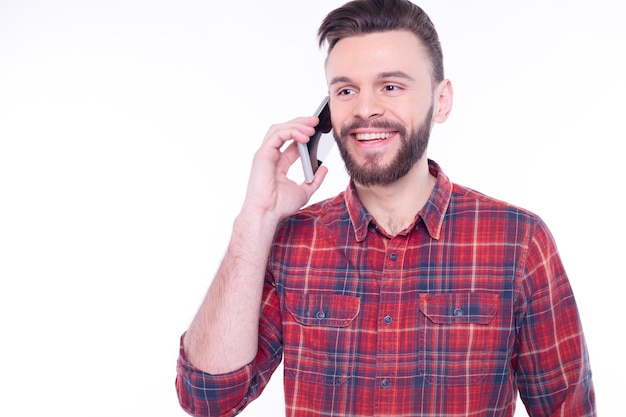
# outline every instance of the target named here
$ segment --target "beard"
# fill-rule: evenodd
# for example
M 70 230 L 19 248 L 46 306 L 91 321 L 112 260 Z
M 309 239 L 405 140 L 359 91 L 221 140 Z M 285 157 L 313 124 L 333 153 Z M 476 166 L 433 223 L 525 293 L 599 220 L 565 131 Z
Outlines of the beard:
M 428 114 L 419 126 L 413 126 L 408 135 L 406 128 L 399 123 L 383 120 L 370 122 L 356 121 L 342 128 L 339 135 L 334 129 L 333 134 L 348 173 L 355 182 L 365 186 L 377 185 L 381 186 L 388 185 L 404 177 L 424 154 L 427 148 L 430 136 L 433 107 L 431 104 Z M 358 164 L 347 149 L 348 137 L 349 132 L 358 128 L 374 128 L 397 131 L 402 144 L 391 162 L 384 166 L 380 164 L 385 153 L 380 152 L 368 155 L 363 164 Z

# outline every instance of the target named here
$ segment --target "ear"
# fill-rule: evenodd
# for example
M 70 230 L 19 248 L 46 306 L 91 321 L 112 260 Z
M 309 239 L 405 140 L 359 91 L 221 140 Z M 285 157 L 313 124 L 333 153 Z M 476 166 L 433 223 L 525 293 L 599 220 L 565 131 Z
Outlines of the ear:
M 446 121 L 452 108 L 453 100 L 453 89 L 450 80 L 445 80 L 441 81 L 434 91 L 434 99 L 433 122 L 442 123 Z

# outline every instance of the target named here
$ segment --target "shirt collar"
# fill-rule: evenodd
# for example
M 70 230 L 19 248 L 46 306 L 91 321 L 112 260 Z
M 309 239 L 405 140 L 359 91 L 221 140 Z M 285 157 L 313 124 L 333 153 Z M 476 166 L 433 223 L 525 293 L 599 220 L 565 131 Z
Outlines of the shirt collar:
M 429 169 L 431 174 L 437 179 L 436 184 L 429 199 L 422 209 L 416 214 L 416 219 L 421 218 L 431 237 L 436 240 L 439 239 L 444 218 L 450 202 L 453 186 L 449 179 L 443 172 L 440 167 L 436 162 L 429 160 Z M 354 182 L 351 181 L 345 193 L 345 200 L 348 212 L 355 229 L 355 239 L 360 242 L 366 238 L 370 225 L 374 220 L 373 216 L 369 213 L 360 200 L 357 194 Z

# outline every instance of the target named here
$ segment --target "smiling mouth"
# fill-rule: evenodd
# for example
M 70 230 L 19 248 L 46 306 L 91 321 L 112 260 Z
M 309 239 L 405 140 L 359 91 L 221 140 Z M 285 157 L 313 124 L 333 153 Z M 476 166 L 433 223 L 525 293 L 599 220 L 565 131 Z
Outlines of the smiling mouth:
M 369 142 L 382 141 L 387 139 L 391 137 L 393 134 L 389 132 L 381 132 L 379 133 L 359 133 L 355 134 L 355 138 L 360 142 Z

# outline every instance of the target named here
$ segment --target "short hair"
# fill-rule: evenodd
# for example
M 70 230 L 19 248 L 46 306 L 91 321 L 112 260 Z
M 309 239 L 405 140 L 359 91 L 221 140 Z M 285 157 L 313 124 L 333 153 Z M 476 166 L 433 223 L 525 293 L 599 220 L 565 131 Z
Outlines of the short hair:
M 338 41 L 351 36 L 397 30 L 406 30 L 415 34 L 425 47 L 428 53 L 430 60 L 433 84 L 444 80 L 443 55 L 441 46 L 437 32 L 429 16 L 419 7 L 408 0 L 353 0 L 330 12 L 323 21 L 318 30 L 318 36 L 320 48 L 327 44 L 329 55 Z

